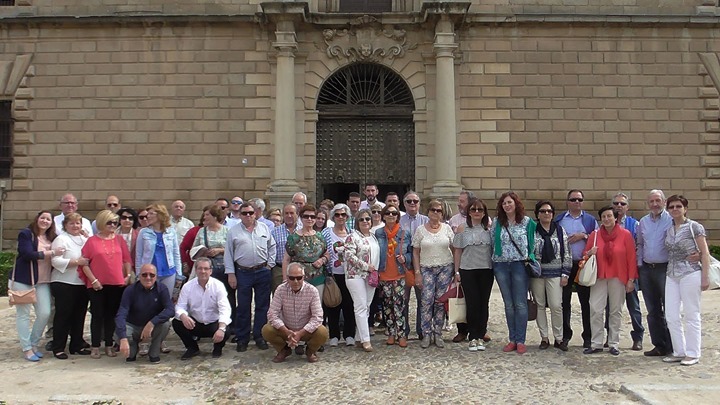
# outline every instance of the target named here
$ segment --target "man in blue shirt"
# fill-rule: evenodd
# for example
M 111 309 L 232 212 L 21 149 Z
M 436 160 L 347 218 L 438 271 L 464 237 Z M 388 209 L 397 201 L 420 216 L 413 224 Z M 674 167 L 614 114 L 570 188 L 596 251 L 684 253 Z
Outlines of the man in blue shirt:
M 166 286 L 161 283 L 157 283 L 157 268 L 151 264 L 146 264 L 141 267 L 139 281 L 125 289 L 115 320 L 116 324 L 116 332 L 120 340 L 120 351 L 125 357 L 127 362 L 135 361 L 139 343 L 146 343 L 150 340 L 149 357 L 150 363 L 160 363 L 161 343 L 168 334 L 170 324 L 169 319 L 174 316 L 175 310 Z

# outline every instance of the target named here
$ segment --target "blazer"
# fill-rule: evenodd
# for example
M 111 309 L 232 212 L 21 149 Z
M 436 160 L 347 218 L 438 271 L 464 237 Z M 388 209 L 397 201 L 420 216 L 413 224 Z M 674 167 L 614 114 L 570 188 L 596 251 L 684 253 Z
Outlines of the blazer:
M 38 278 L 38 260 L 44 260 L 46 253 L 38 251 L 38 239 L 28 227 L 20 231 L 18 237 L 18 256 L 16 257 L 14 273 L 14 281 L 28 285 L 33 285 L 30 272 L 32 271 L 35 283 L 36 285 Z M 12 272 L 10 276 L 12 277 Z

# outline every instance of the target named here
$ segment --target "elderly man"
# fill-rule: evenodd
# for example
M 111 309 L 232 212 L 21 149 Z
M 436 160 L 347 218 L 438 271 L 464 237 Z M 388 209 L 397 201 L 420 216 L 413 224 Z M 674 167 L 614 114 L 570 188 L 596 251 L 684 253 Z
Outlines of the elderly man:
M 112 211 L 113 213 L 117 213 L 117 212 L 121 207 L 120 201 L 118 197 L 114 195 L 110 195 L 106 198 L 105 205 L 105 209 Z M 96 225 L 96 221 L 93 220 L 91 225 L 93 234 L 97 234 L 98 230 Z
M 449 221 L 449 224 L 454 232 L 456 233 L 460 225 L 466 225 L 467 217 L 465 214 L 466 209 L 470 199 L 474 198 L 474 194 L 470 191 L 464 190 L 459 193 L 457 204 L 458 209 L 458 213 L 453 216 Z
M 414 191 L 408 191 L 403 198 L 406 210 L 406 215 L 400 217 L 400 225 L 403 230 L 410 232 L 413 236 L 417 228 L 425 224 L 429 221 L 428 217 L 419 213 L 420 207 L 420 196 Z M 421 329 L 420 311 L 420 302 L 421 290 L 416 286 L 412 286 L 406 283 L 404 298 L 405 303 L 404 314 L 406 320 L 405 327 L 405 334 L 409 335 L 410 328 L 409 307 L 409 302 L 412 290 L 414 289 L 416 297 L 416 331 L 419 339 L 422 340 L 423 336 Z
M 139 279 L 136 283 L 127 287 L 123 293 L 120 306 L 115 319 L 116 325 L 116 333 L 120 340 L 120 351 L 125 357 L 127 362 L 132 362 L 136 360 L 139 342 L 145 343 L 150 342 L 149 353 L 149 362 L 154 363 L 160 362 L 161 343 L 167 335 L 170 327 L 169 319 L 176 313 L 166 286 L 161 283 L 157 283 L 157 268 L 151 264 L 144 264 L 140 270 Z
M 182 288 L 175 309 L 175 318 L 172 323 L 174 331 L 182 341 L 186 349 L 185 353 L 181 356 L 181 360 L 188 360 L 200 353 L 195 337 L 212 337 L 213 345 L 212 358 L 221 358 L 223 348 L 227 339 L 227 327 L 231 322 L 231 310 L 227 295 L 227 291 L 221 281 L 211 277 L 212 267 L 210 259 L 202 257 L 197 259 L 195 268 L 197 277 L 187 282 Z
M 386 204 L 382 202 L 377 200 L 377 196 L 379 192 L 376 184 L 371 183 L 367 183 L 363 191 L 366 197 L 366 198 L 360 205 L 359 209 L 370 209 L 373 205 L 378 204 L 384 208 Z
M 224 256 L 225 270 L 228 275 L 228 282 L 231 287 L 237 289 L 236 323 L 235 328 L 238 352 L 246 351 L 250 337 L 251 325 L 251 302 L 254 293 L 255 315 L 253 333 L 253 337 L 258 348 L 262 350 L 268 350 L 268 344 L 262 336 L 262 327 L 267 321 L 267 311 L 269 306 L 271 282 L 271 269 L 276 263 L 276 244 L 270 233 L 269 229 L 265 224 L 256 222 L 252 205 L 248 203 L 243 203 L 240 210 L 241 216 L 241 223 L 231 228 L 228 232 Z
M 234 196 L 230 201 L 230 210 L 225 221 L 225 226 L 231 228 L 241 222 L 240 206 L 244 203 L 243 199 L 239 196 Z
M 572 255 L 573 264 L 567 285 L 563 287 L 562 299 L 563 317 L 563 339 L 567 345 L 574 334 L 571 326 L 571 305 L 573 286 L 577 293 L 581 308 L 581 315 L 583 327 L 582 337 L 584 348 L 589 348 L 591 344 L 590 311 L 589 301 L 590 293 L 590 287 L 580 286 L 574 282 L 588 237 L 598 226 L 596 219 L 590 214 L 582 210 L 585 195 L 579 190 L 570 190 L 567 195 L 567 211 L 556 216 L 554 221 L 564 229 L 568 236 L 568 242 Z
M 328 339 L 328 330 L 322 325 L 323 313 L 320 296 L 317 289 L 310 284 L 304 281 L 304 267 L 299 263 L 291 263 L 288 267 L 288 280 L 279 286 L 267 314 L 268 323 L 262 328 L 262 333 L 266 340 L 271 343 L 277 351 L 277 355 L 271 360 L 276 363 L 283 362 L 296 346 L 302 341 L 307 342 L 307 348 L 305 352 L 308 362 L 318 362 L 317 351 Z
M 62 226 L 62 223 L 66 215 L 77 212 L 78 206 L 78 201 L 73 194 L 64 194 L 60 200 L 59 205 L 61 212 L 60 214 L 55 216 L 54 219 L 56 232 L 58 235 L 65 233 Z M 88 236 L 94 235 L 90 221 L 83 217 L 82 222 L 82 231 Z
M 286 204 L 283 208 L 283 224 L 272 229 L 272 236 L 276 243 L 276 258 L 283 258 L 285 254 L 285 247 L 289 235 L 296 232 L 298 220 L 298 211 L 295 205 L 291 204 Z M 273 294 L 277 288 L 283 282 L 282 267 L 279 262 L 272 270 L 272 282 L 271 289 Z
M 268 228 L 272 230 L 275 226 L 273 222 L 268 219 L 264 217 L 264 213 L 266 205 L 263 199 L 259 198 L 253 198 L 249 200 L 249 201 L 255 211 L 255 215 L 256 221 L 261 222 L 268 226 Z
M 297 208 L 299 210 L 305 205 L 307 204 L 307 196 L 302 192 L 296 192 L 292 197 L 291 201 Z
M 177 234 L 179 241 L 182 241 L 185 236 L 190 229 L 194 227 L 194 223 L 189 219 L 184 216 L 186 206 L 184 202 L 180 200 L 177 200 L 172 203 L 171 210 L 171 217 L 170 219 L 171 225 L 175 230 Z

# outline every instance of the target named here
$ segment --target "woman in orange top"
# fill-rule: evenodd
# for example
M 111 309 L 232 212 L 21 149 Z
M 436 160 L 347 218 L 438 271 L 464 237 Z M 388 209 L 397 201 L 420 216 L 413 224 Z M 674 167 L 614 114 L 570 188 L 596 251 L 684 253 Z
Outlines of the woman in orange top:
M 604 330 L 604 313 L 607 303 L 609 303 L 609 319 L 608 342 L 610 354 L 619 355 L 619 338 L 621 322 L 621 313 L 626 294 L 634 290 L 634 280 L 638 278 L 638 274 L 634 239 L 630 232 L 617 225 L 618 213 L 614 211 L 613 206 L 605 206 L 598 211 L 602 226 L 591 234 L 588 238 L 585 250 L 586 255 L 596 255 L 597 267 L 597 279 L 596 284 L 590 288 L 590 316 L 592 337 L 591 342 L 591 347 L 584 350 L 584 354 L 603 352 Z

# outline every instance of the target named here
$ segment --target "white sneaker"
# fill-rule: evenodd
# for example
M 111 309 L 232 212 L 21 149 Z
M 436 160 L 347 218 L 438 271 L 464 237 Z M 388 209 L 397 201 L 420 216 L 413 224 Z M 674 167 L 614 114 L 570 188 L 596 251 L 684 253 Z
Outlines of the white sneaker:
M 332 338 L 331 340 L 330 338 L 329 345 L 331 347 L 337 347 L 338 345 L 339 339 L 337 338 Z
M 148 354 L 149 350 L 149 344 L 145 343 L 140 343 L 139 352 L 137 353 L 141 356 L 145 356 Z
M 472 352 L 477 351 L 477 341 L 475 340 L 470 340 L 468 348 L 468 350 Z
M 348 337 L 345 339 L 346 345 L 347 346 L 354 346 L 355 344 L 355 339 L 352 337 Z
M 482 339 L 477 339 L 476 342 L 476 350 L 479 351 L 485 351 L 486 349 Z
M 666 363 L 671 363 L 682 362 L 684 359 L 684 357 L 678 357 L 671 355 L 668 356 L 663 358 L 662 361 Z
M 684 366 L 689 366 L 697 364 L 699 362 L 699 358 L 686 357 L 679 363 Z

